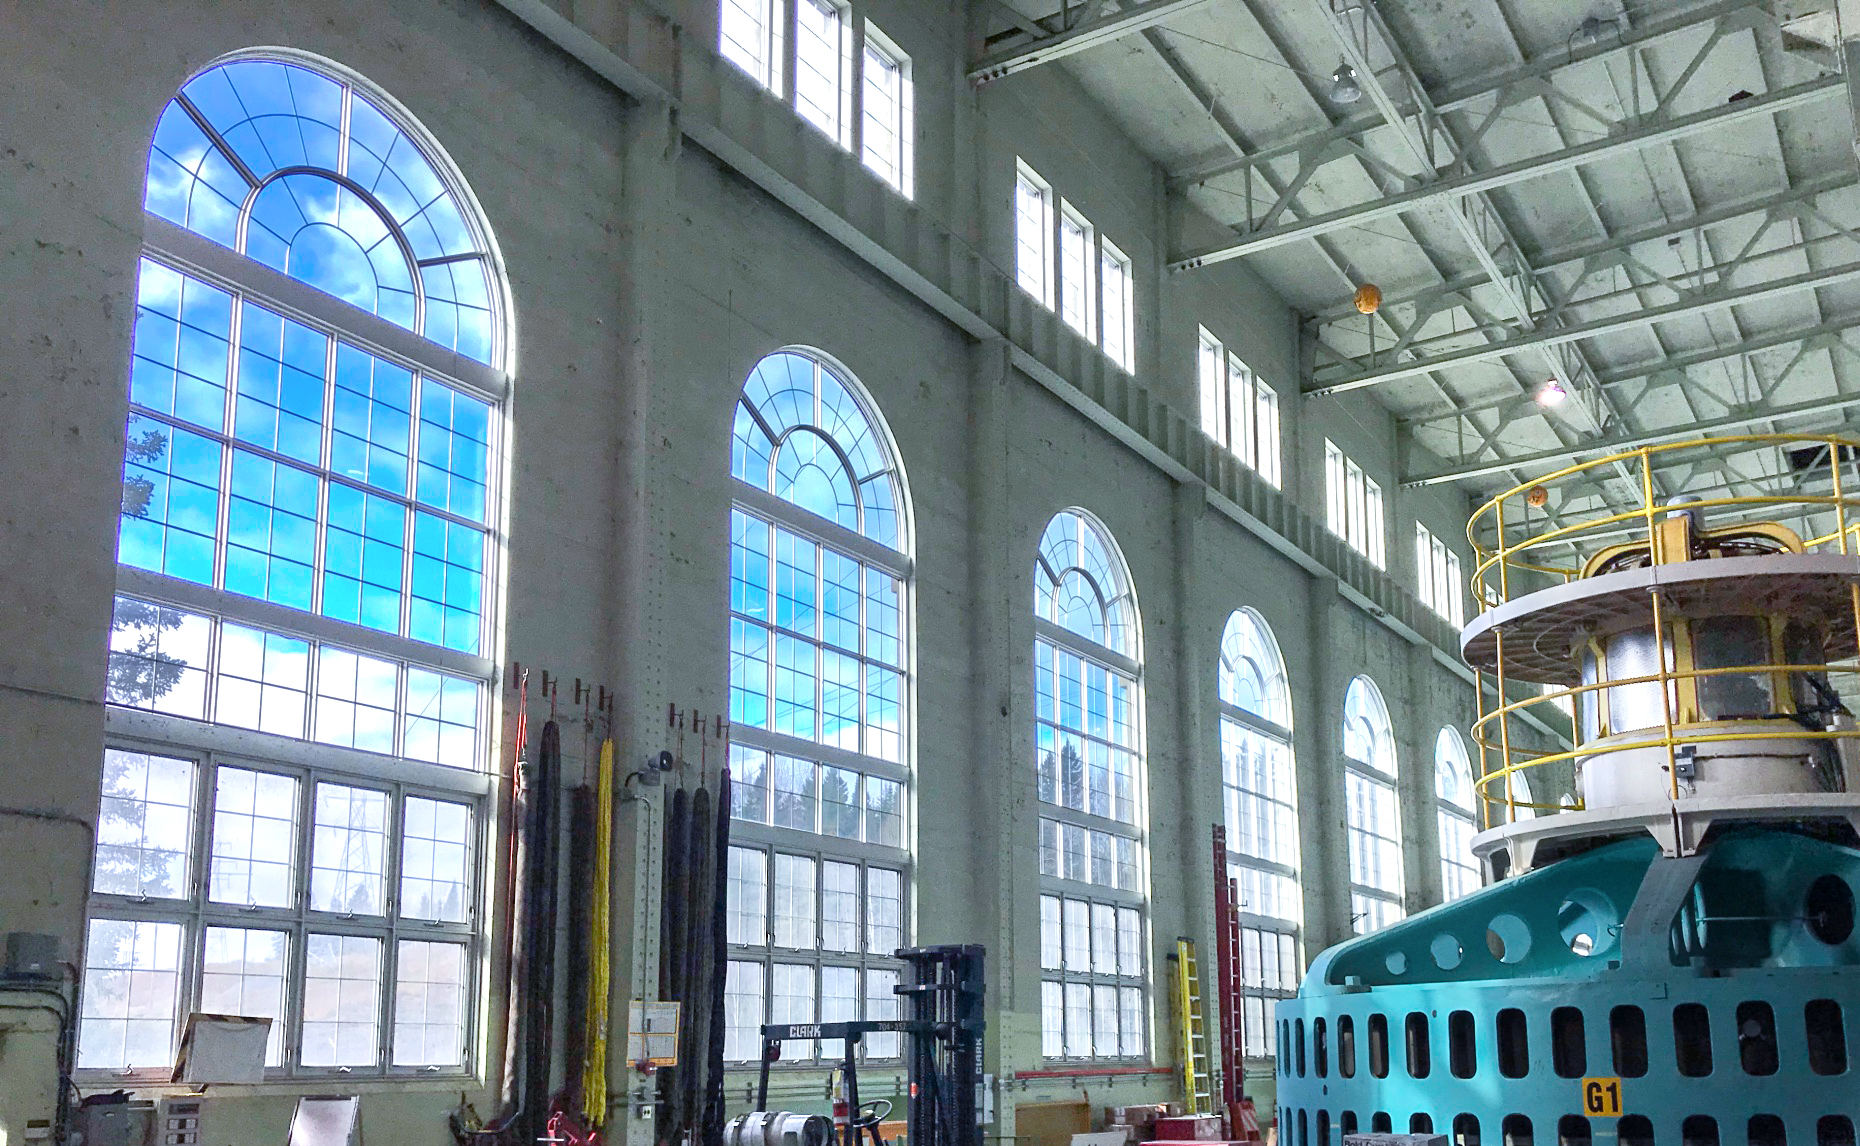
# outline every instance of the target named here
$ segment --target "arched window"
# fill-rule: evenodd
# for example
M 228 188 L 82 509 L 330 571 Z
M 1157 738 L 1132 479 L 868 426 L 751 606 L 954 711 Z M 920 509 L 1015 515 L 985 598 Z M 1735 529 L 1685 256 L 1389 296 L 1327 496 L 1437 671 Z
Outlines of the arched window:
M 1345 808 L 1351 876 L 1351 909 L 1357 933 L 1372 932 L 1402 917 L 1403 877 L 1400 824 L 1396 793 L 1398 767 L 1389 715 L 1379 690 L 1367 676 L 1353 678 L 1346 693 L 1342 730 L 1346 789 Z
M 1125 564 L 1103 526 L 1080 510 L 1065 510 L 1052 518 L 1041 537 L 1035 568 L 1036 761 L 1041 814 L 1039 832 L 1042 882 L 1043 1054 L 1050 1058 L 1138 1058 L 1147 1052 L 1146 877 L 1144 867 L 1145 810 L 1140 712 L 1141 659 L 1136 606 Z
M 767 356 L 749 374 L 735 411 L 730 596 L 730 690 L 734 829 L 730 854 L 726 1058 L 743 1062 L 760 1057 L 759 1025 L 897 1018 L 895 951 L 908 942 L 906 899 L 910 887 L 907 604 L 909 525 L 893 450 L 876 411 L 847 373 L 814 352 L 789 349 Z M 896 1035 L 874 1034 L 862 1043 L 868 1058 L 899 1055 Z M 823 1043 L 824 1054 L 838 1055 L 837 1043 Z
M 1255 612 L 1246 608 L 1230 615 L 1221 641 L 1218 670 L 1219 715 L 1229 876 L 1237 882 L 1242 915 L 1244 1043 L 1248 1054 L 1268 1058 L 1276 1053 L 1275 1002 L 1296 992 L 1302 967 L 1297 948 L 1302 909 L 1298 878 L 1297 799 L 1290 726 L 1291 706 L 1283 660 L 1270 630 Z
M 1442 876 L 1443 902 L 1456 899 L 1481 887 L 1481 872 L 1471 853 L 1470 840 L 1475 833 L 1473 781 L 1469 758 L 1460 734 L 1450 727 L 1441 729 L 1436 741 L 1436 770 L 1437 818 Z
M 1509 774 L 1510 802 L 1509 822 L 1533 818 L 1539 814 L 1539 809 L 1533 806 L 1536 802 L 1528 770 L 1521 770 Z M 1495 810 L 1499 818 L 1507 818 L 1505 799 L 1506 793 L 1502 783 L 1493 785 L 1494 796 L 1499 802 Z
M 129 395 L 116 599 L 107 682 L 106 750 L 78 1056 L 80 1070 L 167 1072 L 187 1013 L 201 1011 L 273 1017 L 267 1067 L 272 1075 L 470 1074 L 489 806 L 496 566 L 501 552 L 506 310 L 488 233 L 459 177 L 416 123 L 359 81 L 305 58 L 270 52 L 222 61 L 191 79 L 164 109 L 149 153 Z

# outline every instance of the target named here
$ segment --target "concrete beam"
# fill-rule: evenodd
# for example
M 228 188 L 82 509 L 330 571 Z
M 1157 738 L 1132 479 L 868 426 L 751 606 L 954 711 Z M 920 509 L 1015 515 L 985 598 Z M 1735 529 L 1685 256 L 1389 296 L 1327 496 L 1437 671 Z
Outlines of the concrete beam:
M 1114 10 L 1100 0 L 1093 14 L 1073 27 L 996 52 L 985 54 L 973 64 L 967 74 L 972 83 L 980 85 L 1097 47 L 1142 30 L 1201 4 L 1207 0 L 1150 0 Z

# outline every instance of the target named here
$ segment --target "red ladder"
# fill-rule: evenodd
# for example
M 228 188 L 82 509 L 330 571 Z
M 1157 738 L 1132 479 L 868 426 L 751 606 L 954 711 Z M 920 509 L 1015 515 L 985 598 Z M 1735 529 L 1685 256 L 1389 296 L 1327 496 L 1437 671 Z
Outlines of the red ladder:
M 1242 1011 L 1243 985 L 1241 954 L 1242 950 L 1237 881 L 1229 879 L 1225 826 L 1217 822 L 1212 828 L 1212 860 L 1215 889 L 1217 998 L 1221 1076 L 1220 1092 L 1223 1110 L 1227 1115 L 1230 1136 L 1245 1139 L 1241 1106 L 1244 1093 L 1244 1023 Z

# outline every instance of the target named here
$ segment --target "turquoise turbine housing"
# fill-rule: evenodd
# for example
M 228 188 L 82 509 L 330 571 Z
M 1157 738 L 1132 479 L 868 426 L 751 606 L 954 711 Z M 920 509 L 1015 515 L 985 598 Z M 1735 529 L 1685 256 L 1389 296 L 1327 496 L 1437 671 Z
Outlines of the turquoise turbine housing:
M 1815 835 L 1767 826 L 1726 828 L 1699 854 L 1668 858 L 1650 835 L 1603 844 L 1326 950 L 1314 961 L 1297 996 L 1278 1007 L 1279 1146 L 1338 1146 L 1344 1134 L 1437 1132 L 1459 1146 L 1587 1145 L 1619 1139 L 1621 1146 L 1853 1146 L 1860 1091 L 1849 1050 L 1860 1005 L 1860 939 L 1854 925 L 1860 854 L 1846 825 L 1817 826 Z

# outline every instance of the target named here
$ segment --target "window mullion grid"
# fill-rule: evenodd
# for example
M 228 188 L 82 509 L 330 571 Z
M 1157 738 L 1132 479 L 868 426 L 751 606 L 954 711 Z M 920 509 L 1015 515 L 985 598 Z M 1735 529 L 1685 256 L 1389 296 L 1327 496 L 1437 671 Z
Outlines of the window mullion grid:
M 220 441 L 220 494 L 216 511 L 216 530 L 212 586 L 223 589 L 230 545 L 230 512 L 233 495 L 234 429 L 236 416 L 238 364 L 242 336 L 243 296 L 235 294 L 229 321 L 228 354 L 221 425 L 214 436 Z M 184 424 L 177 414 L 169 424 L 177 428 Z M 185 284 L 181 294 L 187 294 Z

